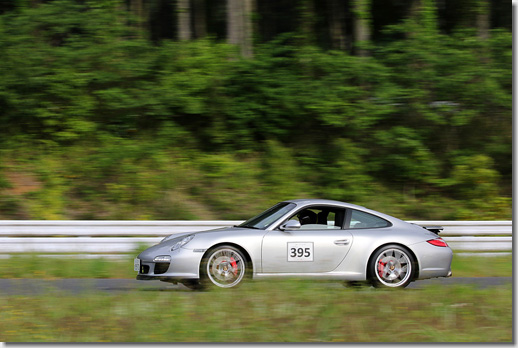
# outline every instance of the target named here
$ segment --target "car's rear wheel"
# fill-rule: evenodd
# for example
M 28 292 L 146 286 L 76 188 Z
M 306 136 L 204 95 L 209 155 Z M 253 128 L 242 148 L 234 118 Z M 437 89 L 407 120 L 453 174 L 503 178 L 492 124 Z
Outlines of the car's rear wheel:
M 205 256 L 201 263 L 200 276 L 201 284 L 207 286 L 214 286 L 224 288 L 232 288 L 241 284 L 244 279 L 248 269 L 247 261 L 242 252 L 238 249 L 232 246 L 227 245 L 223 245 L 210 250 Z
M 376 251 L 371 257 L 368 268 L 368 274 L 371 284 L 376 287 L 383 288 L 405 288 L 413 279 L 417 264 L 412 254 L 404 247 L 397 245 L 387 245 Z

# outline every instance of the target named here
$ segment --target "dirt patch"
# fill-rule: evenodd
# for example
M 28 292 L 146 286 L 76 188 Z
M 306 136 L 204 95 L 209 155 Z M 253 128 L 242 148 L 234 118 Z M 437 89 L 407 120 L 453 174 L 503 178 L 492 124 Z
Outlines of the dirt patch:
M 31 192 L 37 191 L 42 188 L 42 184 L 37 178 L 34 174 L 16 172 L 18 173 L 11 173 L 7 172 L 4 175 L 11 187 L 4 190 L 8 195 L 22 195 Z

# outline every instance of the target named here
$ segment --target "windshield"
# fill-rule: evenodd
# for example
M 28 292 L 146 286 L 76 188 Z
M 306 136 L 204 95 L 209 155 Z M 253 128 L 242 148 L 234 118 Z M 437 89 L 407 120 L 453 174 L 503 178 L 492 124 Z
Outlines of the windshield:
M 281 202 L 272 207 L 256 216 L 242 223 L 239 227 L 244 227 L 258 229 L 265 229 L 285 214 L 295 208 L 296 204 L 292 203 Z

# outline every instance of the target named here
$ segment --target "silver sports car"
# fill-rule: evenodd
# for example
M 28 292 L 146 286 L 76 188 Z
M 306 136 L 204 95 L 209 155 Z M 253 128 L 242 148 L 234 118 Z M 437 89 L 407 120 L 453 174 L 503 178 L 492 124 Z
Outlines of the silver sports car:
M 377 287 L 404 287 L 414 280 L 430 278 L 451 276 L 452 249 L 437 234 L 443 229 L 439 226 L 423 227 L 356 205 L 330 200 L 309 199 L 305 200 L 292 200 L 281 202 L 258 215 L 237 226 L 206 231 L 171 235 L 139 254 L 133 265 L 139 280 L 158 280 L 175 283 L 181 283 L 191 288 L 201 288 L 211 286 L 230 288 L 237 286 L 245 279 L 267 277 L 308 277 L 341 280 L 347 282 L 368 282 Z

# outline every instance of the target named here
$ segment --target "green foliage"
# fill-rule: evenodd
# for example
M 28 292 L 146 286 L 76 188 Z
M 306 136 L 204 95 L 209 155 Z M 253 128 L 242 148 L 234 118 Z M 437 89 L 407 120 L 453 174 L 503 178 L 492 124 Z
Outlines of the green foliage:
M 438 162 L 429 149 L 425 146 L 416 130 L 409 128 L 400 126 L 396 126 L 388 130 L 382 130 L 377 132 L 374 138 L 379 147 L 371 164 L 378 172 L 390 181 L 401 182 L 430 182 L 438 173 Z
M 284 147 L 276 141 L 270 140 L 265 143 L 265 154 L 262 162 L 261 169 L 262 174 L 261 179 L 263 187 L 262 191 L 267 193 L 268 196 L 280 201 L 304 196 L 309 197 L 313 195 L 310 185 L 303 182 L 298 170 L 299 167 L 297 163 L 295 153 L 288 148 Z
M 193 182 L 194 196 L 201 201 L 212 207 L 214 212 L 225 219 L 243 219 L 247 218 L 246 211 L 260 202 L 265 200 L 260 198 L 261 194 L 260 183 L 256 176 L 258 168 L 257 160 L 249 159 L 240 159 L 228 154 L 203 154 L 198 157 L 194 158 L 192 162 L 196 167 L 200 173 L 198 182 Z M 258 197 L 258 201 L 250 202 L 250 197 Z
M 499 177 L 498 173 L 493 168 L 493 162 L 491 158 L 483 155 L 475 155 L 473 156 L 461 157 L 457 159 L 457 163 L 452 170 L 451 177 L 454 188 L 459 197 L 463 197 L 468 199 L 481 198 L 489 198 L 495 196 L 499 190 L 497 185 Z
M 346 139 L 338 139 L 333 142 L 334 147 L 330 153 L 332 164 L 324 168 L 324 172 L 321 178 L 323 188 L 319 192 L 321 196 L 333 199 L 360 203 L 368 196 L 370 191 L 377 188 L 371 177 L 367 175 L 367 171 L 364 164 L 364 160 L 367 151 L 356 146 L 350 141 Z
M 66 204 L 64 193 L 65 187 L 54 182 L 45 185 L 45 187 L 38 191 L 30 193 L 26 196 L 28 202 L 28 210 L 31 218 L 39 220 L 57 220 L 62 219 L 66 216 L 64 211 Z
M 43 185 L 34 192 L 19 194 L 5 175 L 6 167 L 0 167 L 0 216 L 50 219 L 63 218 L 179 219 L 186 218 L 244 218 L 282 199 L 314 196 L 352 201 L 411 218 L 510 218 L 510 190 L 512 179 L 512 33 L 501 29 L 492 31 L 489 40 L 478 39 L 474 30 L 462 28 L 448 34 L 438 31 L 436 8 L 432 1 L 424 1 L 416 15 L 384 30 L 388 41 L 369 44 L 372 57 L 356 57 L 342 51 L 325 51 L 289 32 L 254 48 L 254 59 L 236 60 L 235 48 L 208 38 L 187 42 L 161 41 L 159 45 L 152 44 L 132 25 L 134 19 L 115 0 L 97 1 L 54 0 L 0 14 L 0 110 L 2 163 L 35 174 Z M 456 207 L 445 212 L 443 205 Z

